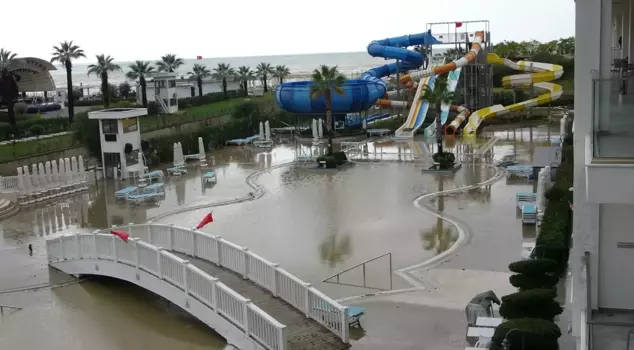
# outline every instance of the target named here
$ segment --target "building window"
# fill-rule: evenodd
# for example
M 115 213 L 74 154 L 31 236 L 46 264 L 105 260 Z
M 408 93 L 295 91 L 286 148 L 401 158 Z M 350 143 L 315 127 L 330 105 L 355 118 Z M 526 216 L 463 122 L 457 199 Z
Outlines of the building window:
M 168 99 L 163 99 L 163 101 L 165 105 L 169 105 L 169 104 L 168 101 L 169 103 Z
M 102 133 L 105 134 L 117 134 L 118 132 L 118 122 L 117 120 L 113 120 L 105 119 L 106 120 L 102 120 Z
M 176 86 L 176 81 L 174 80 L 169 80 L 169 88 L 175 88 Z
M 153 82 L 155 83 L 155 87 L 160 88 L 165 88 L 166 85 L 164 80 L 161 80 Z
M 104 134 L 104 140 L 107 142 L 116 142 L 117 140 L 117 134 Z
M 175 98 L 171 98 L 170 101 L 170 106 L 176 106 L 177 104 L 177 99 Z

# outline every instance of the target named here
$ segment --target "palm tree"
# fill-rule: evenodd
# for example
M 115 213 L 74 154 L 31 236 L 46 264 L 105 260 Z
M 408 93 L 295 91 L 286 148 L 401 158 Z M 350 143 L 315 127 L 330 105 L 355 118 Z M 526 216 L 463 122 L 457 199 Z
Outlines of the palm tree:
M 74 45 L 72 40 L 71 42 L 65 41 L 58 46 L 53 46 L 54 51 L 52 54 L 51 63 L 58 62 L 65 66 L 66 71 L 67 85 L 68 109 L 69 124 L 72 124 L 74 117 L 74 101 L 72 79 L 72 61 L 82 57 L 86 57 L 83 50 L 78 45 Z
M 146 75 L 148 75 L 155 72 L 155 68 L 151 64 L 151 62 L 147 61 L 138 60 L 129 66 L 130 71 L 125 74 L 128 79 L 135 80 L 139 79 L 139 83 L 141 88 L 142 103 L 144 108 L 148 107 L 147 95 L 146 86 Z
M 278 78 L 280 84 L 284 83 L 284 80 L 290 75 L 290 71 L 289 68 L 284 65 L 278 65 L 279 66 L 276 66 L 274 72 L 273 70 L 272 76 Z
M 241 87 L 244 91 L 245 96 L 248 96 L 248 81 L 252 79 L 254 76 L 253 71 L 251 71 L 250 67 L 244 66 L 240 66 L 239 68 L 238 66 L 237 76 L 240 81 Z
M 333 233 L 326 237 L 326 239 L 321 243 L 319 248 L 320 252 L 320 256 L 323 261 L 327 262 L 329 267 L 335 267 L 339 263 L 343 261 L 346 256 L 350 254 L 351 251 L 350 236 L 346 234 L 339 241 L 337 235 Z
M 219 63 L 217 67 L 214 70 L 213 77 L 222 81 L 222 88 L 224 99 L 228 99 L 227 90 L 227 77 L 235 77 L 235 70 L 228 64 L 223 63 Z
M 448 90 L 448 84 L 447 75 L 437 76 L 435 80 L 434 86 L 432 89 L 427 85 L 423 86 L 423 90 L 420 99 L 427 101 L 430 106 L 435 106 L 436 116 L 436 140 L 438 147 L 438 153 L 443 154 L 443 130 L 440 117 L 441 115 L 441 108 L 442 104 L 450 104 L 455 98 L 455 93 Z
M 175 72 L 178 68 L 184 64 L 183 58 L 179 58 L 174 54 L 167 54 L 162 56 L 160 61 L 157 61 L 156 64 L 159 72 Z
M 270 64 L 265 62 L 261 62 L 256 68 L 256 74 L 261 80 L 263 84 L 264 89 L 264 93 L 268 91 L 267 81 L 268 79 L 268 75 L 273 73 L 273 70 Z
M 199 92 L 199 96 L 203 96 L 203 91 L 202 87 L 203 79 L 207 77 L 211 76 L 211 71 L 208 70 L 206 65 L 204 65 L 194 64 L 192 71 L 193 72 L 188 72 L 188 75 L 190 75 L 192 79 L 196 80 Z
M 14 106 L 19 94 L 17 83 L 20 79 L 20 76 L 16 74 L 15 70 L 11 69 L 11 65 L 16 58 L 17 54 L 0 47 L 0 102 L 7 106 L 9 120 L 13 128 L 14 138 L 17 134 L 17 126 Z
M 326 111 L 326 125 L 329 139 L 328 144 L 328 155 L 332 154 L 332 131 L 333 127 L 332 110 L 332 92 L 343 96 L 344 92 L 342 86 L 346 81 L 345 76 L 338 71 L 337 66 L 331 67 L 322 64 L 321 70 L 317 69 L 314 70 L 312 76 L 312 85 L 310 85 L 311 98 L 314 99 L 324 96 Z
M 103 96 L 103 100 L 105 108 L 109 107 L 110 99 L 109 87 L 108 80 L 108 73 L 111 72 L 120 71 L 121 67 L 117 64 L 113 63 L 114 58 L 108 55 L 100 54 L 102 55 L 96 55 L 97 60 L 97 64 L 92 64 L 88 66 L 88 75 L 94 74 L 100 77 L 101 81 L 101 89 Z

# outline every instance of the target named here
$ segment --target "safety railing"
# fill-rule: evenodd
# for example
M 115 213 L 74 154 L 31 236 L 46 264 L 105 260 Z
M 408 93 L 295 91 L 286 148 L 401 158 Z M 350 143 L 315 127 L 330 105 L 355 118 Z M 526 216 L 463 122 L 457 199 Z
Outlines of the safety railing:
M 4 177 L 0 177 L 0 191 L 3 192 L 13 192 L 18 190 L 18 180 L 17 176 L 8 176 Z
M 366 272 L 366 268 L 367 264 L 385 257 L 387 257 L 389 262 L 389 290 L 393 290 L 393 281 L 392 276 L 393 272 L 392 265 L 392 256 L 391 252 L 390 252 L 374 257 L 352 266 L 332 275 L 332 276 L 325 278 L 322 282 L 338 284 L 342 284 L 340 281 L 340 276 L 345 273 L 354 270 L 361 268 L 362 270 L 363 285 L 353 285 L 360 287 L 383 290 L 383 288 L 369 286 L 367 283 Z
M 256 306 L 248 299 L 244 297 L 213 277 L 181 258 L 161 248 L 142 241 L 138 238 L 132 238 L 126 243 L 113 234 L 80 234 L 58 237 L 46 241 L 49 262 L 53 263 L 58 261 L 87 259 L 98 260 L 108 260 L 127 265 L 151 274 L 173 285 L 202 303 L 218 314 L 231 322 L 243 331 L 247 336 L 256 340 L 267 349 L 276 350 L 283 350 L 288 349 L 286 327 Z M 176 238 L 173 242 L 177 242 L 182 235 L 174 234 L 172 230 L 170 236 Z
M 136 237 L 153 246 L 159 246 L 168 251 L 175 251 L 208 261 L 239 274 L 245 279 L 249 280 L 272 293 L 274 297 L 280 298 L 288 303 L 308 317 L 313 319 L 341 338 L 346 344 L 349 340 L 348 308 L 340 304 L 317 290 L 310 284 L 305 282 L 281 268 L 278 264 L 269 261 L 252 252 L 248 248 L 237 245 L 218 236 L 210 235 L 201 231 L 171 225 L 157 224 L 141 224 L 115 228 L 128 231 L 132 237 Z

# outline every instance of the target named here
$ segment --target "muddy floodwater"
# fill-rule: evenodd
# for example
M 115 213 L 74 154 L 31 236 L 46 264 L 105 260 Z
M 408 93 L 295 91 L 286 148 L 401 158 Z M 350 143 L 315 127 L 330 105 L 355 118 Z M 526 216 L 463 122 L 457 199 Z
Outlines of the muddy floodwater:
M 202 181 L 200 168 L 195 164 L 189 165 L 186 177 L 165 177 L 166 197 L 158 206 L 134 206 L 114 200 L 114 191 L 127 186 L 129 182 L 101 181 L 87 192 L 23 208 L 18 214 L 0 223 L 0 304 L 22 308 L 0 316 L 0 349 L 223 349 L 225 340 L 188 314 L 149 292 L 123 282 L 101 278 L 87 279 L 81 282 L 48 268 L 45 249 L 45 238 L 131 223 L 160 222 L 192 228 L 212 207 L 173 212 L 244 197 L 254 190 L 244 181 L 250 174 L 263 170 L 254 181 L 266 190 L 262 198 L 213 208 L 215 222 L 203 229 L 250 249 L 294 274 L 335 299 L 383 290 L 409 288 L 411 284 L 389 271 L 415 265 L 449 249 L 459 236 L 455 227 L 414 206 L 414 200 L 423 194 L 481 182 L 493 176 L 495 169 L 485 165 L 465 164 L 453 175 L 425 174 L 424 141 L 397 144 L 391 141 L 370 143 L 356 162 L 336 171 L 315 169 L 313 163 L 291 161 L 320 151 L 310 145 L 280 144 L 270 151 L 243 146 L 210 152 L 219 179 L 215 186 L 206 186 Z M 514 193 L 534 189 L 531 183 L 508 183 L 503 179 L 494 184 L 457 195 L 435 198 L 433 205 L 469 225 L 473 235 L 485 236 L 490 245 L 508 245 L 500 257 L 483 256 L 477 265 L 482 270 L 507 271 L 501 260 L 517 260 L 522 241 L 534 239 L 534 231 L 527 227 L 521 235 L 499 238 L 504 225 L 522 229 L 509 210 Z M 523 163 L 531 163 L 535 147 L 547 144 L 556 133 L 543 126 L 485 133 L 485 137 L 500 137 L 493 149 L 494 159 L 514 158 Z M 471 152 L 487 140 L 473 141 L 467 146 L 456 139 L 445 144 L 452 152 Z M 376 256 L 384 256 L 367 264 L 365 271 L 356 268 L 326 282 L 327 278 Z M 459 255 L 450 264 L 461 266 Z M 33 256 L 29 255 L 27 244 L 34 246 Z M 398 162 L 416 158 L 417 162 Z

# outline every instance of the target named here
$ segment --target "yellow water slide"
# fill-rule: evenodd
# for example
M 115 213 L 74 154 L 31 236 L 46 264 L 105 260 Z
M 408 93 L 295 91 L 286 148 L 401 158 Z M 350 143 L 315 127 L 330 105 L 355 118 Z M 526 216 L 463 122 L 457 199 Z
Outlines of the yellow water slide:
M 502 83 L 504 88 L 510 88 L 523 86 L 526 87 L 533 86 L 547 91 L 547 92 L 529 100 L 513 104 L 508 106 L 496 105 L 481 109 L 471 114 L 463 131 L 463 135 L 475 135 L 479 126 L 483 121 L 497 116 L 501 116 L 511 112 L 522 111 L 540 105 L 549 103 L 561 97 L 563 90 L 561 86 L 550 82 L 560 78 L 563 73 L 563 67 L 559 65 L 527 61 L 522 61 L 514 62 L 508 59 L 504 59 L 495 54 L 491 53 L 487 55 L 487 63 L 504 65 L 515 70 L 529 72 L 529 74 L 517 74 L 504 77 Z

